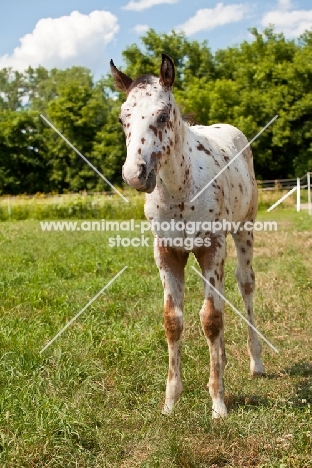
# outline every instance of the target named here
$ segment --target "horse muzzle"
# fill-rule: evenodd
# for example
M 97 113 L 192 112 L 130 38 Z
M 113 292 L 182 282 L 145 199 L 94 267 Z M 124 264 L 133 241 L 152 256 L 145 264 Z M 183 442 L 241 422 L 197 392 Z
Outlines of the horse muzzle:
M 151 193 L 154 189 L 156 185 L 156 175 L 153 169 L 147 173 L 147 169 L 145 163 L 139 165 L 135 173 L 136 174 L 128 174 L 126 170 L 125 171 L 125 166 L 123 166 L 122 173 L 123 180 L 131 187 L 139 191 L 144 192 Z

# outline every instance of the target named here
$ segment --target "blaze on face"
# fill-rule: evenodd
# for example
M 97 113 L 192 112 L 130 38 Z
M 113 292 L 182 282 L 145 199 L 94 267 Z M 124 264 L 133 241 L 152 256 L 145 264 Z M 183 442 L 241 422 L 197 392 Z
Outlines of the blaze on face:
M 173 145 L 173 97 L 171 91 L 173 85 L 175 73 L 173 61 L 163 53 L 159 78 L 151 75 L 144 75 L 133 81 L 130 77 L 119 71 L 111 60 L 111 70 L 117 89 L 126 92 L 127 98 L 122 106 L 119 119 L 125 132 L 127 149 L 127 157 L 122 170 L 122 176 L 126 183 L 137 190 L 151 193 L 156 185 L 156 175 L 164 160 L 170 155 Z

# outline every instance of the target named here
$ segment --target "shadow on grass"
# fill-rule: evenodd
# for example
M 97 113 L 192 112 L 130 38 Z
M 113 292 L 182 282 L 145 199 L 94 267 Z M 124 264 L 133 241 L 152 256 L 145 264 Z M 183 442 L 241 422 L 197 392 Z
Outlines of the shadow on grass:
M 312 376 L 312 364 L 311 362 L 307 362 L 302 360 L 297 363 L 293 364 L 290 368 L 285 368 L 284 372 L 291 376 L 295 376 L 306 377 Z
M 289 400 L 292 403 L 293 407 L 300 408 L 305 408 L 307 405 L 312 403 L 312 363 L 305 361 L 301 360 L 289 368 L 285 369 L 285 373 L 293 377 L 300 377 L 300 380 L 296 384 L 293 390 L 293 393 Z
M 280 378 L 284 378 L 288 376 L 296 376 L 305 377 L 312 376 L 312 363 L 304 361 L 299 361 L 299 362 L 292 365 L 291 367 L 285 368 L 279 372 L 268 374 L 262 377 L 271 380 L 275 380 Z
M 268 400 L 262 396 L 256 395 L 236 395 L 230 394 L 225 397 L 225 403 L 229 411 L 235 411 L 239 408 L 243 407 L 248 408 L 264 406 L 269 406 Z

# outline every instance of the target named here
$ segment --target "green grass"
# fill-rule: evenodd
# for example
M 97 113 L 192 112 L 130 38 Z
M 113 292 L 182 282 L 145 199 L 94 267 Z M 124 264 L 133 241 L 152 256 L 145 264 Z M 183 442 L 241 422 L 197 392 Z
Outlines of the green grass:
M 196 264 L 192 258 L 186 269 L 185 325 L 182 354 L 184 391 L 172 417 L 161 416 L 167 370 L 167 347 L 163 328 L 162 311 L 163 293 L 151 248 L 109 248 L 107 239 L 113 233 L 97 232 L 42 232 L 38 220 L 0 223 L 1 268 L 0 287 L 1 402 L 0 423 L 0 466 L 6 468 L 55 467 L 82 468 L 173 468 L 216 467 L 309 468 L 312 463 L 311 405 L 312 401 L 311 301 L 312 295 L 312 221 L 307 213 L 278 208 L 270 213 L 260 212 L 258 219 L 278 221 L 278 232 L 257 232 L 254 263 L 257 285 L 255 304 L 257 327 L 279 350 L 278 356 L 263 343 L 263 358 L 268 374 L 267 378 L 253 379 L 248 374 L 249 363 L 246 348 L 246 325 L 226 306 L 226 347 L 228 362 L 225 374 L 226 401 L 230 410 L 228 419 L 215 423 L 211 422 L 211 403 L 207 387 L 210 355 L 199 324 L 199 312 L 202 301 L 202 283 L 190 266 Z M 71 327 L 40 356 L 39 350 L 125 265 L 130 266 Z M 233 242 L 229 240 L 225 291 L 227 297 L 240 311 L 244 311 L 234 278 L 235 260 Z
M 124 197 L 128 198 L 129 203 L 121 202 L 121 197 L 117 194 L 67 194 L 63 195 L 51 194 L 39 194 L 29 197 L 25 196 L 7 197 L 0 197 L 0 221 L 34 219 L 42 220 L 47 219 L 83 219 L 87 218 L 98 219 L 145 219 L 143 211 L 144 201 L 144 194 L 135 193 L 125 189 L 121 191 Z

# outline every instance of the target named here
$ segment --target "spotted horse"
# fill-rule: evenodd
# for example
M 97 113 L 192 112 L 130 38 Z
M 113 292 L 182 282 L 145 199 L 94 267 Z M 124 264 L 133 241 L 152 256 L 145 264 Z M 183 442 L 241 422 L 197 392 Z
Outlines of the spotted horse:
M 175 101 L 172 92 L 175 76 L 175 67 L 171 58 L 163 53 L 159 77 L 147 74 L 134 80 L 116 68 L 112 59 L 110 63 L 112 75 L 117 89 L 125 92 L 127 97 L 121 107 L 120 120 L 126 137 L 127 155 L 122 171 L 124 181 L 136 190 L 146 192 L 145 214 L 151 224 L 154 235 L 154 255 L 164 289 L 164 322 L 169 354 L 169 367 L 163 413 L 170 415 L 182 392 L 180 346 L 180 341 L 183 328 L 184 270 L 190 251 L 195 255 L 204 279 L 204 302 L 200 312 L 201 325 L 209 346 L 210 356 L 210 374 L 208 387 L 212 400 L 212 417 L 216 419 L 228 415 L 224 399 L 223 373 L 226 362 L 224 342 L 224 302 L 218 291 L 224 296 L 224 264 L 226 256 L 226 236 L 230 232 L 234 239 L 237 255 L 236 277 L 244 302 L 249 322 L 254 326 L 253 309 L 253 298 L 255 279 L 252 267 L 253 247 L 253 230 L 242 229 L 234 230 L 231 226 L 235 223 L 254 222 L 257 211 L 257 189 L 254 173 L 252 152 L 243 133 L 231 125 L 217 124 L 209 126 L 189 125 L 185 122 Z M 248 347 L 251 375 L 264 375 L 264 368 L 260 357 L 261 345 L 253 328 L 248 326 Z M 226 228 L 221 230 L 207 229 L 207 223 L 226 220 Z M 243 149 L 242 153 L 198 196 L 199 192 Z M 195 230 L 186 228 L 195 225 Z

